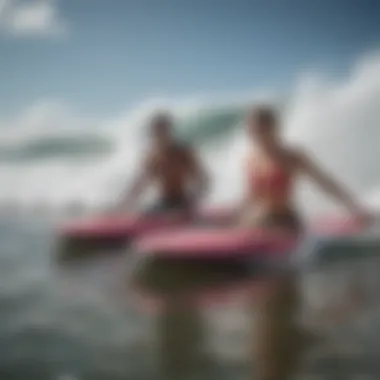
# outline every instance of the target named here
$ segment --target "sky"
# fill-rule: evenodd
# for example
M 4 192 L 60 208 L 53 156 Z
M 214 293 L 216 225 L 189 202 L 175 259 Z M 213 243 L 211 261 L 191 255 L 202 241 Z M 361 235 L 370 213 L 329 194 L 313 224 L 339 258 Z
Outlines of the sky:
M 334 76 L 343 75 L 358 56 L 380 47 L 380 2 L 376 0 L 353 1 L 349 0 L 191 0 L 0 0 L 0 118 L 16 115 L 39 101 L 59 100 L 73 106 L 78 113 L 98 117 L 107 117 L 150 98 L 159 97 L 182 97 L 207 94 L 214 95 L 246 92 L 270 88 L 285 90 L 304 70 L 322 70 Z

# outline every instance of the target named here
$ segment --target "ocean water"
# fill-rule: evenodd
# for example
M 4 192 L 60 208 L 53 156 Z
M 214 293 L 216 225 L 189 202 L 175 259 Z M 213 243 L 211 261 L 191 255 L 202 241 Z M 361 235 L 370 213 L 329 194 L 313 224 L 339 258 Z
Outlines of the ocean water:
M 164 323 L 158 316 L 142 311 L 131 290 L 131 276 L 136 270 L 130 249 L 66 262 L 57 260 L 55 228 L 68 211 L 101 208 L 115 201 L 133 174 L 144 146 L 144 123 L 153 111 L 163 108 L 169 108 L 178 118 L 178 135 L 196 145 L 213 177 L 214 185 L 207 203 L 225 204 L 237 200 L 242 192 L 241 163 L 245 152 L 244 112 L 252 102 L 269 101 L 283 112 L 285 138 L 311 151 L 323 165 L 351 187 L 366 204 L 376 207 L 380 200 L 379 162 L 380 82 L 380 58 L 374 54 L 358 62 L 347 76 L 337 81 L 315 74 L 304 75 L 287 94 L 259 93 L 213 99 L 208 97 L 178 100 L 162 99 L 148 101 L 110 120 L 94 120 L 78 114 L 73 108 L 60 102 L 41 102 L 14 118 L 0 121 L 0 243 L 0 379 L 156 379 L 160 377 L 160 358 L 166 354 L 160 347 Z M 324 379 L 348 379 L 352 376 L 368 374 L 374 379 L 378 378 L 380 284 L 377 280 L 380 260 L 374 258 L 352 262 L 341 261 L 304 276 L 305 318 L 328 335 L 327 342 L 305 359 L 304 377 L 313 374 Z M 222 302 L 213 308 L 202 310 L 204 329 L 202 348 L 209 353 L 188 378 L 248 379 L 247 346 L 252 317 L 246 303 Z M 329 211 L 334 207 L 310 183 L 301 183 L 298 197 L 300 207 L 307 217 L 317 212 Z M 350 302 L 346 301 L 352 278 L 365 279 L 365 303 L 351 310 Z M 180 318 L 177 324 L 181 336 L 191 329 L 193 320 Z M 325 314 L 319 312 L 330 303 L 338 306 Z M 181 350 L 173 343 L 174 351 Z
M 180 367 L 173 379 L 241 379 L 250 378 L 251 363 L 249 359 L 250 345 L 253 340 L 254 312 L 250 306 L 254 281 L 246 287 L 239 274 L 208 267 L 153 269 L 147 277 L 154 288 L 162 280 L 172 288 L 186 285 L 188 289 L 199 289 L 194 293 L 210 298 L 196 308 L 185 308 L 183 313 L 162 313 L 163 309 L 150 309 L 151 294 L 157 299 L 157 293 L 141 292 L 131 281 L 147 264 L 136 265 L 132 249 L 110 250 L 91 255 L 75 255 L 62 261 L 57 254 L 57 237 L 52 220 L 21 217 L 0 219 L 0 236 L 2 243 L 0 258 L 0 375 L 2 379 L 102 379 L 106 380 L 168 378 L 164 363 L 183 363 L 185 370 Z M 302 321 L 324 337 L 322 343 L 305 354 L 299 379 L 308 379 L 311 374 L 318 379 L 356 378 L 353 375 L 367 375 L 369 379 L 377 379 L 380 369 L 378 362 L 380 327 L 380 282 L 378 277 L 380 261 L 375 255 L 368 259 L 338 261 L 304 273 L 302 282 L 304 299 Z M 219 289 L 219 297 L 209 297 L 209 289 Z M 182 360 L 192 357 L 190 370 Z M 351 285 L 353 280 L 360 285 L 359 291 Z M 190 356 L 194 351 L 199 357 Z

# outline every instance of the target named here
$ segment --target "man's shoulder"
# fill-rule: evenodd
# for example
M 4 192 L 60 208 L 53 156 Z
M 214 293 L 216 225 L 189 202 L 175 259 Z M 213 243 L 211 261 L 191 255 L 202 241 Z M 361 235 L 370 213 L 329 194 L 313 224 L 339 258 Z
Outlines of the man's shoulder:
M 193 155 L 193 150 L 190 144 L 181 141 L 177 142 L 177 141 L 171 145 L 170 149 L 163 151 L 156 149 L 152 149 L 148 150 L 145 154 L 145 162 L 149 164 L 155 163 L 155 162 L 159 161 L 165 157 L 169 158 L 170 156 L 174 160 L 179 159 L 181 160 L 191 158 Z
M 193 153 L 194 153 L 192 146 L 188 143 L 182 141 L 178 141 L 174 144 L 174 148 L 173 152 L 180 157 L 185 159 L 189 159 L 193 157 Z

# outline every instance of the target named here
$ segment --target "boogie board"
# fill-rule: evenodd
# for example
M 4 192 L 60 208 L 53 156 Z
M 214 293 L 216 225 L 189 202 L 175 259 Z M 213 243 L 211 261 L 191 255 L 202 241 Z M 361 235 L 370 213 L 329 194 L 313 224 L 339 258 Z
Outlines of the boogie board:
M 142 236 L 137 242 L 135 246 L 140 255 L 171 259 L 218 260 L 228 260 L 250 258 L 274 258 L 296 250 L 306 235 L 333 240 L 344 240 L 364 233 L 365 228 L 361 223 L 349 218 L 325 217 L 316 220 L 308 226 L 305 233 L 301 236 L 276 230 L 271 231 L 264 229 L 245 229 L 225 227 L 216 228 L 187 227 L 173 231 L 168 230 Z
M 137 281 L 132 292 L 137 302 L 137 306 L 154 313 L 162 309 L 170 298 L 171 291 L 188 297 L 188 301 L 200 306 L 214 305 L 220 303 L 250 300 L 254 297 L 259 297 L 266 291 L 265 274 L 273 270 L 294 269 L 293 263 L 299 269 L 306 270 L 311 263 L 312 270 L 319 265 L 338 259 L 346 259 L 343 248 L 347 247 L 356 242 L 349 255 L 360 258 L 365 254 L 375 254 L 376 250 L 369 251 L 368 247 L 380 247 L 380 234 L 375 231 L 370 233 L 368 229 L 356 220 L 345 217 L 326 216 L 315 220 L 308 225 L 304 235 L 298 236 L 274 231 L 233 229 L 229 228 L 203 228 L 187 226 L 176 230 L 157 231 L 140 237 L 135 244 L 136 261 L 141 263 L 141 267 L 136 269 Z
M 234 217 L 234 211 L 226 209 L 208 209 L 198 211 L 190 218 L 182 213 L 178 212 L 170 212 L 158 214 L 147 215 L 143 214 L 111 215 L 102 215 L 89 217 L 77 220 L 73 220 L 60 225 L 57 232 L 62 245 L 73 248 L 95 247 L 99 248 L 104 247 L 110 248 L 119 247 L 129 242 L 136 237 L 156 231 L 176 228 L 190 224 L 207 225 L 220 225 L 231 224 Z

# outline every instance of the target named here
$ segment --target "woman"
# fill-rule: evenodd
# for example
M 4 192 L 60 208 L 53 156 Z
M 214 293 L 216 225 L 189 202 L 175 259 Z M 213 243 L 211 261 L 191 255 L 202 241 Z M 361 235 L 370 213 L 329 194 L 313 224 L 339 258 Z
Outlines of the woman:
M 307 176 L 314 180 L 320 187 L 343 204 L 348 210 L 352 214 L 361 221 L 366 223 L 371 221 L 371 217 L 351 195 L 318 167 L 308 156 L 305 152 L 286 146 L 281 137 L 275 112 L 269 107 L 258 107 L 249 113 L 247 122 L 248 132 L 252 147 L 247 163 L 247 192 L 241 220 L 242 225 L 257 226 L 274 229 L 279 229 L 284 232 L 297 233 L 302 233 L 302 225 L 298 214 L 293 203 L 293 190 L 296 179 L 301 175 Z M 256 337 L 257 347 L 255 363 L 258 371 L 257 375 L 260 380 L 283 380 L 292 377 L 298 363 L 300 348 L 299 342 L 303 342 L 306 334 L 301 334 L 296 322 L 299 298 L 297 282 L 293 273 L 269 276 L 265 294 L 254 307 L 258 308 L 257 331 Z

